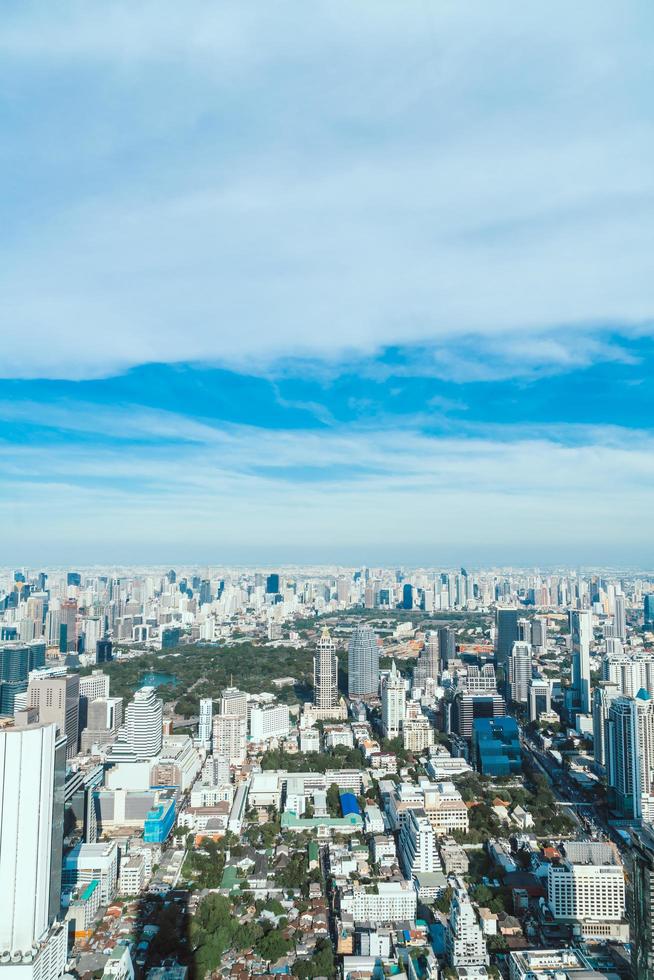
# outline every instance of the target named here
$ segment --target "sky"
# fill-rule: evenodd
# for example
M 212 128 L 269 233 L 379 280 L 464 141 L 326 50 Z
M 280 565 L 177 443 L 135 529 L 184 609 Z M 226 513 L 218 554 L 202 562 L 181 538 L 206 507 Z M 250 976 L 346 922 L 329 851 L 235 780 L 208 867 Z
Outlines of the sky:
M 417 564 L 639 564 L 652 567 L 654 466 L 654 7 L 649 0 L 599 4 L 594 0 L 524 4 L 515 0 L 348 0 L 67 2 L 4 0 L 0 43 L 0 565 L 121 562 Z

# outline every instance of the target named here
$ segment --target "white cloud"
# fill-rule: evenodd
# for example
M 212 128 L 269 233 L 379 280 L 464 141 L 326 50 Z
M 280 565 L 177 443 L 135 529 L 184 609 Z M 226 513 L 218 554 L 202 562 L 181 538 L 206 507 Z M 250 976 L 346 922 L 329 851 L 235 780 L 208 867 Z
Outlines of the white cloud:
M 333 428 L 324 432 L 269 431 L 243 426 L 212 427 L 200 424 L 184 442 L 180 420 L 171 413 L 146 413 L 135 421 L 128 435 L 167 441 L 150 445 L 69 443 L 0 448 L 0 517 L 6 561 L 165 560 L 167 554 L 195 560 L 328 560 L 397 560 L 423 562 L 443 560 L 543 561 L 644 560 L 653 543 L 649 529 L 654 462 L 652 436 L 613 429 L 544 427 L 534 436 L 498 427 L 474 438 L 430 437 L 414 429 Z M 79 430 L 121 429 L 127 411 L 93 414 L 91 408 L 80 416 Z M 72 427 L 75 421 L 60 414 L 51 421 Z
M 619 9 L 588 2 L 524 6 L 481 2 L 410 5 L 397 3 L 171 3 L 71 5 L 64 16 L 51 5 L 16 10 L 4 28 L 0 44 L 15 100 L 36 108 L 11 126 L 3 159 L 18 191 L 0 235 L 7 245 L 0 275 L 0 376 L 96 377 L 147 361 L 218 361 L 263 371 L 283 357 L 342 359 L 394 344 L 437 345 L 436 357 L 424 359 L 423 370 L 462 378 L 568 366 L 621 354 L 601 337 L 603 329 L 649 330 L 654 304 L 649 257 L 654 245 L 651 103 L 646 94 L 650 55 L 643 26 Z M 484 366 L 472 353 L 475 337 L 496 363 Z

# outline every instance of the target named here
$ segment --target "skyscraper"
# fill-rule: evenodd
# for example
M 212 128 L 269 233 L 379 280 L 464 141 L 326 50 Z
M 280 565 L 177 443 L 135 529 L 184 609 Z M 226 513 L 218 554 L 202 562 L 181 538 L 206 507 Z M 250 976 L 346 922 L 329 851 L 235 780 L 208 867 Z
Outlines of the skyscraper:
M 631 975 L 634 980 L 654 980 L 654 834 L 651 827 L 645 826 L 631 833 L 631 873 L 629 877 L 630 899 L 628 903 L 631 910 Z
M 455 635 L 453 630 L 446 626 L 438 627 L 439 649 L 441 664 L 445 667 L 449 662 L 455 658 L 456 654 L 456 648 Z
M 646 627 L 650 627 L 654 626 L 654 593 L 649 593 L 644 596 L 644 622 Z
M 638 820 L 650 820 L 654 812 L 654 702 L 646 690 L 641 690 L 635 698 L 619 696 L 610 703 L 607 725 L 607 758 L 606 762 L 609 804 L 613 810 L 629 819 Z
M 336 655 L 334 642 L 330 635 L 329 630 L 325 628 L 322 632 L 313 661 L 314 671 L 314 705 L 320 709 L 329 709 L 338 706 L 338 660 Z
M 267 576 L 266 583 L 266 594 L 279 594 L 279 574 L 275 573 L 272 573 Z
M 378 694 L 379 682 L 379 649 L 375 633 L 369 625 L 361 624 L 354 630 L 350 641 L 348 653 L 348 694 L 350 698 Z
M 153 687 L 142 687 L 135 692 L 134 697 L 125 710 L 125 721 L 114 744 L 111 748 L 110 756 L 113 761 L 145 761 L 159 754 L 161 750 L 163 737 L 163 703 Z
M 406 703 L 406 688 L 404 679 L 398 670 L 394 660 L 390 672 L 384 679 L 382 683 L 382 722 L 385 734 L 389 738 L 393 738 L 399 735 L 402 723 L 405 717 Z
M 615 606 L 614 621 L 614 625 L 615 635 L 623 642 L 626 638 L 626 618 L 625 597 L 623 593 L 616 593 L 614 601 Z
M 506 674 L 506 665 L 514 643 L 519 639 L 518 632 L 518 610 L 514 608 L 506 608 L 498 607 L 496 610 L 496 659 L 498 667 L 502 667 Z
M 212 735 L 212 726 L 213 702 L 211 698 L 205 698 L 200 700 L 199 709 L 198 738 L 199 742 L 206 747 L 210 746 Z
M 515 703 L 526 704 L 528 700 L 530 679 L 532 674 L 532 654 L 531 645 L 526 642 L 515 642 L 508 660 L 507 669 L 507 677 L 509 685 L 510 698 Z
M 470 898 L 462 879 L 456 878 L 454 886 L 445 940 L 446 956 L 449 964 L 454 967 L 469 967 L 487 965 L 490 961 L 483 933 Z
M 589 714 L 591 709 L 590 692 L 591 688 L 590 669 L 590 645 L 592 637 L 592 618 L 590 610 L 571 610 L 570 615 L 570 627 L 572 647 L 572 709 L 573 713 Z
M 0 917 L 0 972 L 5 954 L 9 955 L 11 967 L 21 967 L 20 976 L 28 980 L 39 977 L 50 980 L 62 975 L 65 967 L 67 948 L 67 931 L 59 924 L 62 865 L 65 764 L 66 739 L 58 735 L 55 724 L 38 724 L 0 730 L 0 894 L 2 898 L 2 913 Z
M 607 753 L 606 749 L 607 731 L 607 724 L 610 706 L 614 699 L 621 693 L 617 685 L 609 681 L 600 681 L 593 691 L 592 715 L 593 719 L 593 753 L 596 764 L 604 768 L 606 764 Z
M 77 674 L 58 677 L 53 676 L 33 679 L 28 688 L 28 705 L 37 710 L 40 723 L 55 722 L 61 734 L 65 734 L 67 741 L 67 757 L 70 758 L 77 753 L 79 741 L 79 696 L 80 680 Z
M 413 609 L 413 586 L 410 584 L 404 584 L 403 589 L 402 608 L 408 610 Z

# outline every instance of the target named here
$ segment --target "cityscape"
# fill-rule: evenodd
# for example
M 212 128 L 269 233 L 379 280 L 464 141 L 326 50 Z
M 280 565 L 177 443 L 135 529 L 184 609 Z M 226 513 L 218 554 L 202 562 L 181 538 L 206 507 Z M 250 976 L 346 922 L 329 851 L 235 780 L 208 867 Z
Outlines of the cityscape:
M 0 980 L 654 980 L 654 130 L 652 1 L 513 0 L 5 0 L 0 5 L 0 298 Z
M 0 965 L 8 977 L 185 980 L 189 977 L 436 978 L 547 980 L 652 976 L 654 918 L 654 574 L 644 572 L 490 569 L 148 567 L 76 570 L 7 570 L 0 574 L 0 883 L 4 898 L 0 929 Z

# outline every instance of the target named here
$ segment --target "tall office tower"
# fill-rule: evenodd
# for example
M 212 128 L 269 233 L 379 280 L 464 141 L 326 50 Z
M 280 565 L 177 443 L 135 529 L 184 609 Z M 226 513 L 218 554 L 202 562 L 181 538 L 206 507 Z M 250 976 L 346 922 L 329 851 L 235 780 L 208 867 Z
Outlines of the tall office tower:
M 529 682 L 529 721 L 537 721 L 540 715 L 550 713 L 551 709 L 551 690 L 550 683 L 547 679 L 540 677 L 532 677 Z
M 610 706 L 614 699 L 621 693 L 617 685 L 609 681 L 600 681 L 593 691 L 592 715 L 593 719 L 593 753 L 596 764 L 604 768 L 606 765 L 607 753 L 606 749 L 607 727 Z
M 200 699 L 199 710 L 198 741 L 207 748 L 211 743 L 212 733 L 213 700 L 209 698 Z
M 498 667 L 502 667 L 506 672 L 506 665 L 514 644 L 518 639 L 518 610 L 514 608 L 504 608 L 498 606 L 496 610 L 496 660 Z
M 150 759 L 161 752 L 161 746 L 163 739 L 163 702 L 153 687 L 142 687 L 137 691 L 125 710 L 125 723 L 121 731 L 121 749 L 126 748 L 129 755 L 136 761 Z
M 247 745 L 246 739 L 247 733 L 246 724 L 241 716 L 236 714 L 221 714 L 213 717 L 213 750 L 214 756 L 223 756 L 228 759 L 231 765 L 240 765 L 246 757 Z
M 376 635 L 370 626 L 363 624 L 356 627 L 350 640 L 348 654 L 348 694 L 350 698 L 377 694 L 379 687 L 379 650 Z
M 539 652 L 544 652 L 547 647 L 547 617 L 537 616 L 532 620 L 532 646 Z
M 71 758 L 77 753 L 79 741 L 79 690 L 80 682 L 79 675 L 54 676 L 41 678 L 35 678 L 30 681 L 28 689 L 28 707 L 37 709 L 39 722 L 44 723 L 54 722 L 58 726 L 59 732 L 67 737 L 67 757 Z
M 474 908 L 462 879 L 456 876 L 452 896 L 447 930 L 445 936 L 445 952 L 448 963 L 453 967 L 470 967 L 488 965 L 490 961 L 483 932 L 477 920 Z
M 272 573 L 267 576 L 266 583 L 266 594 L 278 594 L 280 590 L 279 586 L 280 584 L 280 578 L 278 573 Z
M 101 751 L 114 742 L 123 720 L 123 699 L 107 697 L 94 700 L 88 704 L 87 713 L 87 724 L 81 734 L 80 747 L 82 752 L 88 752 Z
M 0 714 L 7 715 L 13 715 L 17 695 L 27 691 L 30 665 L 30 656 L 28 646 L 24 644 L 10 643 L 1 643 L 0 648 Z
M 532 674 L 532 653 L 531 644 L 524 642 L 515 642 L 508 660 L 507 670 L 510 698 L 514 703 L 527 704 L 529 695 L 529 684 Z
M 609 807 L 627 819 L 642 820 L 651 820 L 654 815 L 654 702 L 648 692 L 641 690 L 634 699 L 621 696 L 615 698 L 610 705 L 606 729 L 607 776 Z
M 625 596 L 621 593 L 616 593 L 614 602 L 615 606 L 614 625 L 615 635 L 623 642 L 626 638 L 626 619 Z
M 532 626 L 530 620 L 526 618 L 520 618 L 517 622 L 517 641 L 523 643 L 531 644 L 532 630 Z
M 574 713 L 588 714 L 591 708 L 590 693 L 591 689 L 590 668 L 590 647 L 592 636 L 592 616 L 590 610 L 571 610 L 570 615 L 570 626 L 572 646 L 572 694 L 573 702 L 572 707 Z
M 625 879 L 624 870 L 617 847 L 612 843 L 584 841 L 567 841 L 561 847 L 563 858 L 559 863 L 551 863 L 548 870 L 547 893 L 549 906 L 555 919 L 572 920 L 578 922 L 594 922 L 621 921 L 625 914 Z
M 100 698 L 108 698 L 109 694 L 109 676 L 98 670 L 94 670 L 90 675 L 80 677 L 79 684 L 79 728 L 80 734 L 88 724 L 88 707 L 91 702 Z
M 77 650 L 77 615 L 78 609 L 76 600 L 72 599 L 62 602 L 59 612 L 60 632 L 60 642 L 59 646 L 60 652 L 71 652 Z
M 654 593 L 645 594 L 643 601 L 644 617 L 644 625 L 649 628 L 654 627 Z
M 498 692 L 477 694 L 465 692 L 458 692 L 453 699 L 450 716 L 450 728 L 452 732 L 466 739 L 472 739 L 473 723 L 478 718 L 497 718 L 506 716 L 506 702 Z
M 430 631 L 425 638 L 425 646 L 422 655 L 425 665 L 425 677 L 433 680 L 437 682 L 440 676 L 441 668 L 441 660 L 440 639 L 438 631 Z
M 318 647 L 313 659 L 314 677 L 314 705 L 321 709 L 329 709 L 338 705 L 338 661 L 335 650 L 335 645 L 327 629 L 325 628 L 318 643 Z
M 409 610 L 413 609 L 414 600 L 413 597 L 413 586 L 408 583 L 403 586 L 402 595 L 402 609 Z
M 388 738 L 393 738 L 399 735 L 402 723 L 405 717 L 406 707 L 406 690 L 404 678 L 397 669 L 394 660 L 389 673 L 382 682 L 382 721 L 384 732 Z
M 53 724 L 35 724 L 0 730 L 0 894 L 2 898 L 2 913 L 0 917 L 0 974 L 31 980 L 54 980 L 64 974 L 67 951 L 67 931 L 59 921 L 62 868 L 65 761 L 66 743 Z
M 224 715 L 236 715 L 247 721 L 247 693 L 242 691 L 237 688 L 231 686 L 222 690 L 220 701 L 220 707 L 219 714 Z
M 448 663 L 456 657 L 456 644 L 454 631 L 448 627 L 442 625 L 438 630 L 440 657 L 441 663 L 444 668 Z
M 630 899 L 627 904 L 630 909 L 631 923 L 631 977 L 635 980 L 654 980 L 654 830 L 646 825 L 631 833 L 631 873 L 629 877 Z

